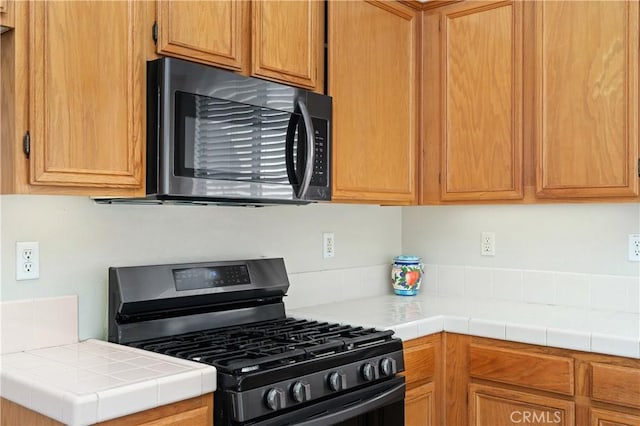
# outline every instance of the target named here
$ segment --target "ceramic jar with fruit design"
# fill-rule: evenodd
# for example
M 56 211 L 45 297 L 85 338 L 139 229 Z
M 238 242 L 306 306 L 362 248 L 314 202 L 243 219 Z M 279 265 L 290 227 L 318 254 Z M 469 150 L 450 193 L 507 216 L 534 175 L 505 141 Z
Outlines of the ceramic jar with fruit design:
M 424 266 L 421 261 L 420 257 L 408 255 L 403 255 L 394 257 L 392 266 L 391 275 L 394 292 L 399 295 L 410 296 L 416 295 L 420 287 Z

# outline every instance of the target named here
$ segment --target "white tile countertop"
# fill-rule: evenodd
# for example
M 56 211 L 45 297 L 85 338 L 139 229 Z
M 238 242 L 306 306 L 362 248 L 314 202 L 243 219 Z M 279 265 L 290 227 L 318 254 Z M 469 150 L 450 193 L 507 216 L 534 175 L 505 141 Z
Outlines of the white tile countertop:
M 2 397 L 68 425 L 85 425 L 115 418 L 213 392 L 216 387 L 216 369 L 210 366 L 107 342 L 96 340 L 88 340 L 83 342 L 0 355 L 0 393 Z
M 388 295 L 319 305 L 288 310 L 287 314 L 293 317 L 395 330 L 396 336 L 406 340 L 444 331 L 539 345 L 636 358 L 640 358 L 640 315 L 636 313 L 622 313 L 518 302 L 480 300 L 457 297 L 443 297 L 422 293 L 416 296 L 404 296 Z

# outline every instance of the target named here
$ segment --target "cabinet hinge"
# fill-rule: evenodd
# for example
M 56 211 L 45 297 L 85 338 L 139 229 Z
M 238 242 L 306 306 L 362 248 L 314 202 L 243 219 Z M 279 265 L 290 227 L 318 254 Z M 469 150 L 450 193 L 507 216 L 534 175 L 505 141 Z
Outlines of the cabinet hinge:
M 441 173 L 439 173 L 438 178 L 438 182 L 440 185 L 441 181 Z
M 23 137 L 23 151 L 26 156 L 27 160 L 29 158 L 30 154 L 30 135 L 29 131 L 26 131 L 25 135 Z
M 438 20 L 438 30 L 440 33 L 441 29 L 441 25 L 442 19 L 441 16 Z
M 640 177 L 640 157 L 638 160 L 638 177 Z
M 154 21 L 152 28 L 152 37 L 155 44 L 157 44 L 158 38 L 158 26 L 157 21 Z

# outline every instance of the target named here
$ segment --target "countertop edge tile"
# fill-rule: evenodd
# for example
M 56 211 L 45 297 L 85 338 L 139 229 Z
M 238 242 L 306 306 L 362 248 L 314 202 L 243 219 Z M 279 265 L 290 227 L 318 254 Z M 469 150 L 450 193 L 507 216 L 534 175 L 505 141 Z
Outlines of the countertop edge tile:
M 560 329 L 549 327 L 547 330 L 547 346 L 555 347 L 559 348 L 591 352 L 591 333 L 576 330 L 564 329 Z
M 505 340 L 506 336 L 506 321 L 488 320 L 476 318 L 471 318 L 469 321 L 469 334 L 477 336 L 502 340 Z
M 432 334 L 444 331 L 444 325 L 445 317 L 441 315 L 432 317 L 426 318 L 418 323 L 418 337 L 426 336 Z
M 547 345 L 547 327 L 535 326 L 518 323 L 513 323 L 507 322 L 506 327 L 506 338 L 505 340 L 530 344 L 545 346 Z
M 158 393 L 157 402 L 157 406 L 161 406 L 188 399 L 201 395 L 202 389 L 202 381 L 203 377 L 202 372 L 198 370 L 194 370 L 176 375 L 165 376 L 157 379 L 157 387 Z
M 158 383 L 157 379 L 152 379 L 102 391 L 97 392 L 98 403 L 97 418 L 98 422 L 109 420 L 137 412 L 157 407 L 158 405 Z M 136 395 L 136 398 L 131 398 L 132 393 Z
M 32 392 L 31 390 L 32 380 L 20 377 L 20 372 L 3 370 L 0 377 L 0 388 L 2 397 L 22 406 L 28 407 L 32 407 Z
M 214 392 L 217 387 L 217 372 L 215 368 L 209 368 L 205 369 L 201 369 L 201 393 L 202 395 Z
M 469 334 L 469 319 L 468 317 L 452 315 L 444 315 L 443 327 L 444 331 L 463 334 Z
M 69 393 L 45 384 L 34 380 L 30 385 L 31 387 L 31 404 L 38 407 L 38 412 L 46 416 L 59 421 L 63 421 L 63 414 L 65 403 L 65 396 Z
M 96 393 L 78 395 L 67 393 L 63 396 L 64 401 L 62 417 L 62 421 L 66 424 L 72 426 L 77 426 L 97 423 L 98 401 L 98 397 Z
M 395 336 L 403 340 L 410 340 L 419 337 L 418 330 L 418 325 L 415 321 L 410 323 L 397 325 L 388 328 L 394 331 Z
M 598 333 L 592 333 L 591 338 L 591 351 L 599 353 L 635 358 L 640 358 L 640 344 L 635 339 L 627 339 L 616 336 L 611 336 Z

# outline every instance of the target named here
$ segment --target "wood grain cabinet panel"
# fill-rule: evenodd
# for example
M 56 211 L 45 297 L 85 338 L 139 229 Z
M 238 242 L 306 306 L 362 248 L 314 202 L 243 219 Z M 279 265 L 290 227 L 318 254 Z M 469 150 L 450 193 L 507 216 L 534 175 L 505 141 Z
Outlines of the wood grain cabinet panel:
M 441 200 L 521 199 L 523 195 L 523 152 L 522 103 L 523 8 L 521 2 L 467 2 L 448 8 L 440 14 L 440 31 L 442 126 Z
M 144 22 L 143 3 L 135 1 L 105 2 L 83 1 L 49 1 L 30 3 L 29 63 L 30 67 L 29 128 L 31 137 L 30 180 L 31 185 L 82 187 L 97 187 L 92 195 L 109 195 L 112 188 L 130 188 L 143 195 L 144 146 L 145 71 L 144 42 L 141 32 Z
M 638 195 L 638 63 L 639 2 L 635 1 L 540 1 L 535 3 L 535 112 L 536 196 L 553 198 L 633 196 Z
M 353 1 L 329 1 L 328 6 L 328 29 L 329 57 L 328 61 L 329 93 L 333 98 L 333 160 L 332 165 L 333 189 L 332 198 L 337 201 L 403 204 L 414 203 L 416 196 L 417 139 L 418 49 L 420 24 L 416 11 L 398 2 L 357 0 Z
M 6 28 L 13 28 L 15 24 L 15 19 L 14 4 L 15 0 L 0 0 L 0 25 Z
M 473 377 L 521 386 L 546 391 L 570 395 L 574 395 L 574 361 L 570 358 L 539 354 L 500 348 L 494 348 L 486 346 L 471 344 L 469 348 L 469 374 Z
M 547 425 L 551 424 L 563 426 L 574 426 L 575 411 L 574 402 L 516 391 L 475 384 L 469 384 L 469 426 L 511 426 L 515 424 L 538 425 Z
M 158 36 L 157 53 L 172 56 L 230 69 L 242 73 L 323 92 L 324 86 L 324 3 L 313 0 L 294 1 L 262 0 L 180 1 L 170 0 L 159 0 L 157 12 Z
M 436 334 L 403 342 L 404 350 L 404 373 L 406 384 L 405 409 L 405 425 L 414 426 L 440 425 L 444 423 L 444 415 L 443 411 L 444 395 L 442 377 L 443 367 L 442 334 Z
M 297 1 L 255 0 L 252 4 L 252 75 L 279 81 L 286 81 L 321 92 L 323 91 L 324 42 L 323 38 L 324 8 L 323 2 L 313 0 Z
M 593 363 L 591 367 L 591 381 L 592 385 L 591 396 L 595 400 L 627 406 L 636 408 L 640 408 L 640 369 L 597 363 Z
M 157 53 L 165 55 L 173 56 L 239 71 L 244 69 L 248 60 L 246 54 L 249 41 L 248 24 L 248 14 L 249 2 L 244 0 L 188 1 L 160 0 L 157 6 L 157 18 L 158 32 Z
M 436 346 L 432 343 L 426 343 L 404 349 L 405 370 L 405 379 L 407 384 L 413 384 L 433 378 L 435 373 L 436 351 Z
M 601 409 L 592 408 L 590 411 L 590 421 L 592 426 L 640 426 L 640 415 L 636 415 Z
M 411 389 L 406 392 L 405 399 L 405 426 L 437 426 L 434 422 L 435 400 L 434 393 L 435 387 L 433 383 L 429 383 Z

